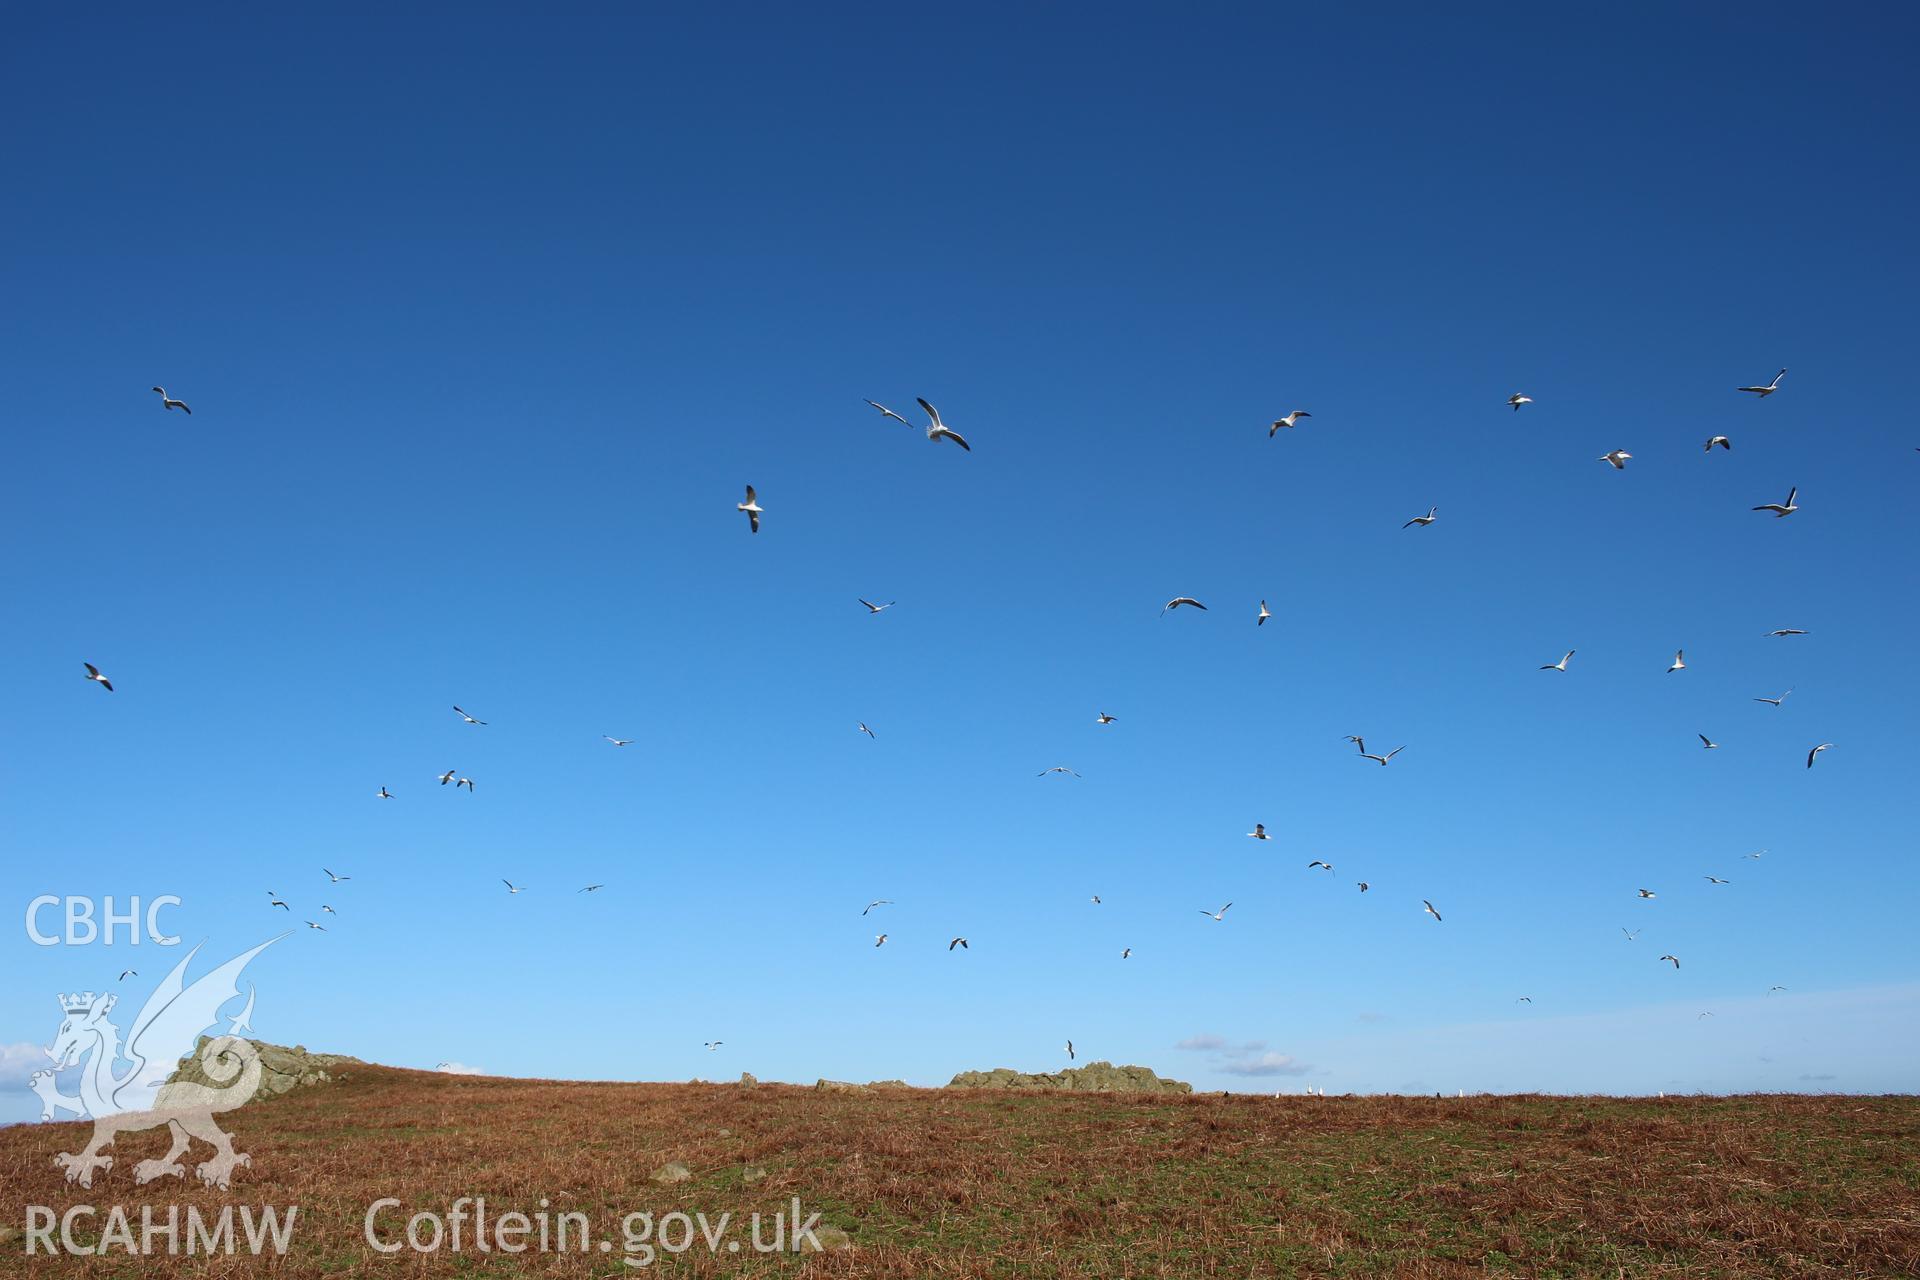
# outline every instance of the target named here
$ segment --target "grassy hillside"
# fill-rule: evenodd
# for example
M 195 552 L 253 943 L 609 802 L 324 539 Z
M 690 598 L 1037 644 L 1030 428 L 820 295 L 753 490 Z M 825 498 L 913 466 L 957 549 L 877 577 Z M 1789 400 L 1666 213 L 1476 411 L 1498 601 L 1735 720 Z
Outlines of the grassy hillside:
M 636 1210 L 745 1214 L 801 1204 L 850 1236 L 853 1249 L 801 1258 L 693 1250 L 655 1257 L 651 1270 L 685 1276 L 776 1274 L 921 1277 L 1020 1276 L 1150 1277 L 1336 1275 L 1791 1276 L 1920 1275 L 1920 1099 L 1829 1097 L 1622 1100 L 1527 1097 L 1470 1099 L 1159 1098 L 912 1090 L 839 1095 L 786 1086 L 576 1084 L 494 1080 L 356 1066 L 344 1080 L 243 1109 L 226 1126 L 253 1160 L 226 1193 L 171 1179 L 135 1186 L 133 1164 L 166 1148 L 160 1132 L 124 1136 L 91 1191 L 67 1185 L 52 1158 L 86 1140 L 87 1124 L 0 1129 L 0 1192 L 11 1255 L 23 1250 L 24 1206 L 196 1205 L 206 1214 L 225 1204 L 301 1206 L 291 1245 L 281 1260 L 81 1257 L 30 1260 L 27 1275 L 626 1275 L 619 1218 Z M 367 1206 L 386 1196 L 405 1203 L 379 1218 L 382 1239 L 398 1240 L 416 1208 L 446 1216 L 459 1196 L 485 1196 L 489 1213 L 580 1210 L 612 1250 L 560 1253 L 377 1254 L 362 1237 Z M 692 1178 L 663 1186 L 648 1176 L 669 1161 L 683 1162 Z M 74 1233 L 85 1244 L 101 1232 L 92 1222 Z

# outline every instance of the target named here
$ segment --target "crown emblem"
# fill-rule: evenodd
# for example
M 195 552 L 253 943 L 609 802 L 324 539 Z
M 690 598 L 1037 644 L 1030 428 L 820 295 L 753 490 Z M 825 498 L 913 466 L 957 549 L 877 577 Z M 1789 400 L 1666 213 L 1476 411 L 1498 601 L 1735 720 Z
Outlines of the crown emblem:
M 91 1013 L 97 993 L 88 991 L 83 993 L 65 994 L 60 995 L 59 999 L 63 1012 L 70 1015 Z

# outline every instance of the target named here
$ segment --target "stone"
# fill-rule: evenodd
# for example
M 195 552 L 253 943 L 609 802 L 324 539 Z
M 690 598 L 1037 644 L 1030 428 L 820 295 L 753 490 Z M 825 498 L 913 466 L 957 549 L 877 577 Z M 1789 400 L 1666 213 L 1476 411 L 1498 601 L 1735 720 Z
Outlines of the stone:
M 298 1087 L 312 1087 L 332 1082 L 342 1066 L 363 1065 L 360 1060 L 344 1055 L 311 1053 L 302 1046 L 289 1047 L 251 1040 L 260 1063 L 260 1082 L 254 1101 L 278 1097 Z M 201 1035 L 192 1054 L 183 1058 L 168 1082 L 190 1082 L 216 1088 L 226 1087 L 207 1073 L 203 1053 L 211 1037 Z
M 844 1229 L 827 1225 L 819 1225 L 811 1229 L 811 1238 L 801 1237 L 800 1252 L 847 1252 L 858 1248 Z
M 828 1080 L 823 1078 L 818 1080 L 815 1087 L 816 1091 L 837 1093 L 860 1094 L 869 1094 L 872 1090 L 866 1085 L 843 1081 Z
M 750 1073 L 742 1071 L 739 1083 L 742 1087 L 752 1087 L 759 1083 L 756 1077 Z
M 649 1176 L 653 1182 L 664 1185 L 685 1182 L 693 1177 L 691 1171 L 682 1163 L 675 1161 L 662 1165 Z
M 973 1071 L 957 1073 L 947 1087 L 956 1088 L 1022 1090 L 1058 1090 L 1109 1093 L 1189 1094 L 1193 1087 L 1188 1083 L 1159 1077 L 1149 1068 L 1133 1065 L 1117 1067 L 1103 1060 L 1057 1073 L 1019 1073 L 1006 1068 L 996 1068 L 990 1071 Z
M 761 1181 L 767 1177 L 767 1170 L 761 1165 L 749 1164 L 743 1167 L 742 1176 L 743 1182 L 750 1183 Z

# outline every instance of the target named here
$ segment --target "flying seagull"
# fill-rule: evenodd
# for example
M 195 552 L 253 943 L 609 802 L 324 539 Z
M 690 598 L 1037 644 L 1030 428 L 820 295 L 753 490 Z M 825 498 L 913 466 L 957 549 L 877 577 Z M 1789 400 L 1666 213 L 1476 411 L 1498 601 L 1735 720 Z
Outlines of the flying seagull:
M 394 798 L 392 793 L 386 787 L 382 786 L 377 793 L 376 798 L 387 799 Z
M 1789 494 L 1784 503 L 1773 503 L 1763 504 L 1753 507 L 1753 511 L 1769 511 L 1775 514 L 1776 518 L 1782 518 L 1799 509 L 1796 501 L 1797 495 L 1797 486 L 1790 489 Z
M 893 904 L 892 900 L 874 900 L 865 907 L 862 912 L 863 917 L 876 907 Z
M 1359 754 L 1361 758 L 1379 763 L 1383 767 L 1387 765 L 1391 759 L 1405 749 L 1404 745 L 1389 752 L 1384 756 L 1377 755 L 1361 751 Z
M 1256 618 L 1256 626 L 1264 625 L 1264 622 L 1269 619 L 1272 615 L 1267 606 L 1267 602 L 1264 599 L 1260 601 L 1259 611 Z
M 330 905 L 322 904 L 321 910 L 325 913 L 332 915 L 337 915 L 337 912 Z
M 1781 706 L 1785 698 L 1791 694 L 1792 690 L 1790 689 L 1775 697 L 1757 697 L 1752 700 L 1774 706 L 1777 708 Z
M 439 776 L 439 781 L 442 786 L 446 785 L 454 780 L 456 776 L 456 771 L 451 769 Z
M 1256 823 L 1254 830 L 1246 834 L 1249 838 L 1253 838 L 1264 841 L 1271 839 L 1265 828 L 1263 823 Z
M 1323 869 L 1332 874 L 1335 869 L 1333 865 L 1322 860 L 1317 859 L 1312 861 L 1308 865 L 1308 869 L 1318 867 Z
M 1116 718 L 1106 713 L 1102 712 L 1097 717 L 1097 723 L 1104 726 L 1115 722 Z
M 970 447 L 960 435 L 945 426 L 937 410 L 925 398 L 917 398 L 917 402 L 928 414 L 931 420 L 927 428 L 927 437 L 930 442 L 938 442 L 942 437 L 950 439 L 964 450 L 970 452 Z
M 1515 393 L 1508 398 L 1507 402 L 1515 412 L 1524 404 L 1533 402 L 1532 398 L 1520 393 Z
M 1124 960 L 1130 957 L 1132 948 L 1128 947 L 1123 949 L 1121 957 Z
M 270 907 L 277 907 L 283 910 L 291 910 L 286 903 L 270 892 Z
M 163 402 L 163 409 L 170 411 L 177 408 L 191 416 L 191 410 L 186 403 L 177 399 L 169 398 L 163 387 L 155 386 L 151 390 L 160 395 Z
M 1781 368 L 1770 383 L 1760 386 L 1748 386 L 1736 388 L 1738 391 L 1755 394 L 1758 398 L 1764 398 L 1772 394 L 1777 390 L 1779 383 L 1787 368 Z
M 92 663 L 83 662 L 86 672 L 85 679 L 98 683 L 108 692 L 113 692 L 113 687 L 109 679 L 103 675 Z
M 857 727 L 858 731 L 862 732 L 871 738 L 876 738 L 876 736 L 870 728 L 865 722 L 858 722 Z
M 714 1051 L 725 1043 L 722 1041 L 713 1041 L 711 1042 L 703 1042 L 703 1047 L 709 1051 Z
M 132 969 L 128 969 L 121 972 L 117 980 L 121 982 L 131 976 L 138 976 L 137 970 Z
M 1597 460 L 1607 462 L 1617 470 L 1624 470 L 1625 463 L 1633 457 L 1629 452 L 1619 449 L 1614 449 L 1600 456 Z
M 635 740 L 627 739 L 619 739 L 606 735 L 602 735 L 604 740 L 617 747 L 623 747 L 630 744 Z
M 1685 669 L 1686 665 L 1683 658 L 1683 650 L 1677 650 L 1670 667 L 1666 669 L 1668 674 Z
M 1715 1016 L 1712 1011 L 1704 1011 L 1697 1015 L 1697 1019 L 1703 1019 Z
M 1820 744 L 1812 748 L 1808 754 L 1806 768 L 1811 769 L 1815 759 L 1818 755 L 1826 750 L 1831 749 L 1835 744 L 1829 742 Z
M 957 936 L 950 941 L 949 948 L 950 953 L 956 947 L 970 950 L 968 939 L 961 936 Z
M 1526 1003 L 1530 1004 L 1533 1003 L 1530 997 L 1523 996 L 1516 999 L 1516 1003 Z
M 1442 916 L 1433 906 L 1430 901 L 1423 899 L 1423 905 L 1424 913 L 1433 916 L 1437 923 L 1442 921 Z
M 1755 851 L 1741 856 L 1745 859 L 1752 859 L 1756 860 L 1762 857 L 1768 851 L 1764 849 L 1759 851 Z
M 1173 609 L 1183 606 L 1188 606 L 1207 612 L 1207 607 L 1196 599 L 1188 596 L 1180 596 L 1169 600 L 1163 607 L 1162 616 Z
M 1069 1038 L 1065 1045 L 1065 1049 L 1071 1061 L 1075 1058 L 1075 1051 L 1073 1043 Z
M 1680 967 L 1680 963 L 1677 957 L 1670 954 L 1666 954 L 1659 957 L 1659 962 L 1671 962 L 1677 971 Z
M 1704 877 L 1710 884 L 1723 885 L 1730 884 L 1730 881 L 1710 875 Z
M 600 883 L 594 883 L 583 887 L 577 890 L 576 893 L 591 893 L 596 892 L 605 886 Z
M 505 885 L 510 895 L 516 895 L 524 891 L 525 886 L 516 886 L 510 881 L 503 879 L 502 883 Z
M 472 779 L 465 777 L 460 777 L 455 784 L 456 788 L 465 787 L 471 793 L 474 791 L 475 785 Z
M 1068 774 L 1077 778 L 1082 777 L 1077 772 L 1066 766 L 1054 766 L 1042 771 L 1036 776 L 1044 777 L 1050 774 Z
M 1091 896 L 1090 902 L 1095 905 L 1102 905 L 1102 900 L 1100 896 L 1096 894 Z
M 1201 914 L 1208 916 L 1216 922 L 1220 922 L 1227 910 L 1231 907 L 1232 903 L 1230 901 L 1216 912 L 1209 912 L 1203 909 L 1199 910 Z
M 1720 745 L 1710 740 L 1705 734 L 1697 734 L 1705 749 L 1717 749 Z
M 914 425 L 906 419 L 885 406 L 869 399 L 864 401 L 883 414 L 884 417 L 900 422 L 911 427 Z
M 889 935 L 885 933 L 881 933 L 876 936 L 874 946 L 877 948 L 884 945 L 888 941 Z
M 1636 940 L 1638 935 L 1643 930 L 1627 930 L 1624 926 L 1620 929 L 1629 942 Z
M 1309 412 L 1301 410 L 1295 410 L 1274 421 L 1270 427 L 1269 434 L 1270 439 L 1282 428 L 1291 429 L 1295 427 L 1299 419 L 1312 416 Z
M 1402 529 L 1416 525 L 1425 526 L 1429 525 L 1437 520 L 1437 506 L 1430 508 L 1426 515 L 1414 517 L 1403 524 Z
M 1368 882 L 1362 881 L 1360 882 L 1356 882 L 1359 891 L 1364 894 L 1369 891 L 1370 885 Z
M 1642 899 L 1653 899 L 1657 897 L 1657 893 L 1641 888 L 1637 890 L 1638 897 Z
M 745 488 L 745 501 L 736 505 L 737 510 L 748 514 L 751 532 L 757 534 L 760 524 L 760 520 L 763 510 L 757 502 L 756 492 L 753 486 L 749 484 Z
M 1769 988 L 1768 994 L 1779 991 L 1786 991 L 1789 989 L 1782 985 L 1774 985 Z
M 859 598 L 859 603 L 866 607 L 871 615 L 876 615 L 893 606 L 896 602 L 888 602 L 884 604 L 875 604 L 868 601 L 863 598 Z
M 1576 651 L 1569 649 L 1557 663 L 1551 664 L 1544 664 L 1538 669 L 1545 670 L 1554 670 L 1566 673 L 1568 662 Z
M 1765 634 L 1767 638 L 1775 638 L 1808 634 L 1807 630 L 1792 628 L 1785 628 L 1771 631 Z
M 1730 452 L 1730 439 L 1723 435 L 1717 435 L 1709 438 L 1705 443 L 1703 451 L 1710 453 L 1716 445 Z
M 470 715 L 456 705 L 453 709 L 467 724 L 484 726 L 488 723 L 478 719 Z
M 305 922 L 309 929 L 319 931 L 327 931 L 324 926 L 312 921 Z
M 323 872 L 328 876 L 330 883 L 338 883 L 349 880 L 353 877 L 342 875 L 338 875 L 323 866 Z

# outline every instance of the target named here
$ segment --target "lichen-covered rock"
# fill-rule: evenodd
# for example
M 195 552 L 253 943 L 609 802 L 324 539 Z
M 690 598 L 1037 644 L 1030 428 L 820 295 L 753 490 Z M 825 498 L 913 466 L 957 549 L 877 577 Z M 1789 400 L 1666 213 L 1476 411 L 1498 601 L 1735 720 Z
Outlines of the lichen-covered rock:
M 365 1065 L 358 1059 L 344 1055 L 311 1053 L 302 1046 L 285 1047 L 260 1041 L 251 1041 L 258 1055 L 261 1067 L 260 1085 L 254 1100 L 277 1097 L 299 1087 L 310 1087 L 328 1083 L 338 1075 L 342 1066 Z M 224 1086 L 208 1076 L 202 1054 L 211 1037 L 201 1036 L 192 1054 L 182 1060 L 169 1082 L 192 1082 L 218 1089 Z
M 816 1091 L 825 1092 L 857 1094 L 867 1094 L 872 1092 L 869 1086 L 852 1082 L 828 1080 L 823 1078 L 818 1080 L 815 1087 Z
M 678 1183 L 690 1180 L 693 1176 L 690 1170 L 682 1163 L 675 1161 L 662 1165 L 649 1176 L 653 1182 L 664 1185 Z
M 1191 1094 L 1192 1086 L 1188 1083 L 1160 1077 L 1149 1068 L 1133 1065 L 1117 1067 L 1108 1062 L 1100 1061 L 1055 1073 L 1019 1073 L 1006 1068 L 958 1073 L 949 1084 L 949 1088 L 1025 1090 L 1057 1090 L 1114 1093 Z

